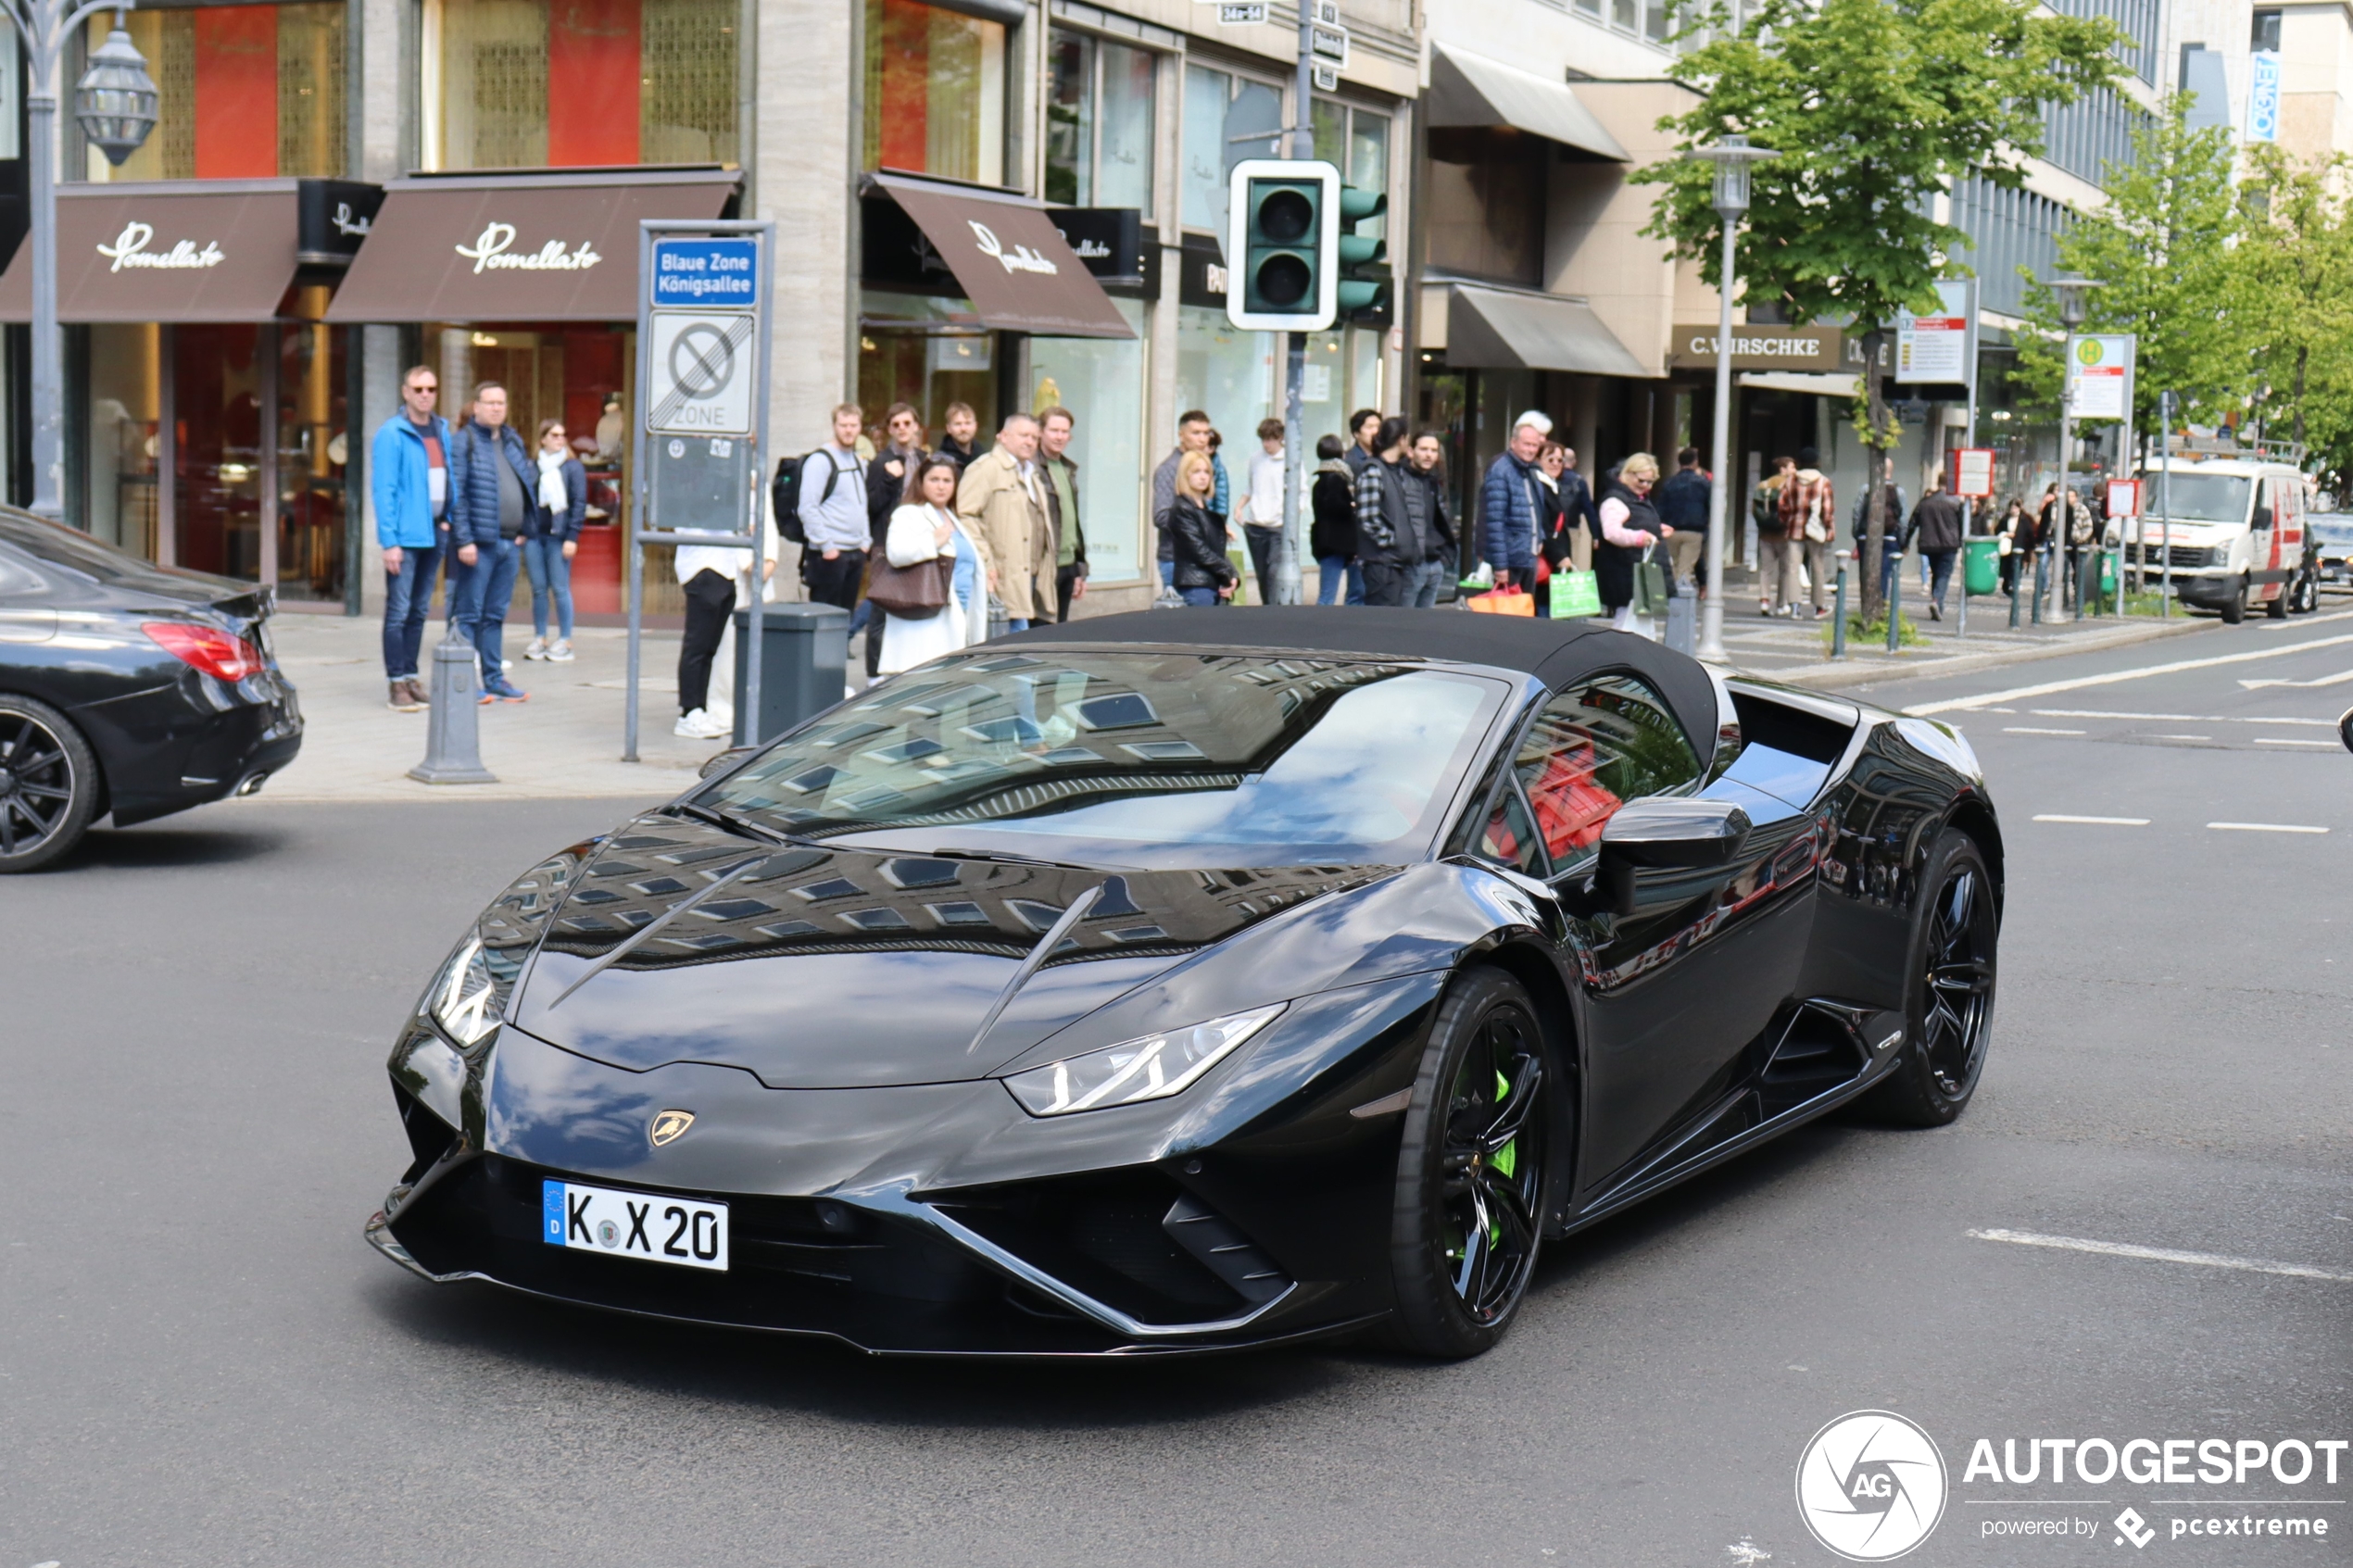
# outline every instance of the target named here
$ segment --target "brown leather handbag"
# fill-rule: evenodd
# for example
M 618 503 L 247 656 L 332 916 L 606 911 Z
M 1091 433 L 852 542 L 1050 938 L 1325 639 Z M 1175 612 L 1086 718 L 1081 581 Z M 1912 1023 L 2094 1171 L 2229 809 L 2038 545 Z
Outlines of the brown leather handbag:
M 951 553 L 907 567 L 895 566 L 879 554 L 871 569 L 866 597 L 886 613 L 910 619 L 924 619 L 944 608 L 950 601 L 955 558 Z

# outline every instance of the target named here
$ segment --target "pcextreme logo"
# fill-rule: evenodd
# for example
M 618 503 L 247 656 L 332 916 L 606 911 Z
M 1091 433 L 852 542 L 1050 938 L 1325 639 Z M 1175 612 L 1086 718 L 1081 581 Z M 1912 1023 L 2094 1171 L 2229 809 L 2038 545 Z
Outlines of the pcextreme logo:
M 1924 1430 L 1903 1416 L 1881 1411 L 1861 1411 L 1841 1416 L 1819 1430 L 1806 1445 L 1796 1470 L 1796 1500 L 1802 1519 L 1819 1543 L 1836 1555 L 1853 1562 L 1880 1562 L 1904 1556 L 1928 1537 L 1942 1518 L 1947 1497 L 1947 1474 L 1939 1449 Z

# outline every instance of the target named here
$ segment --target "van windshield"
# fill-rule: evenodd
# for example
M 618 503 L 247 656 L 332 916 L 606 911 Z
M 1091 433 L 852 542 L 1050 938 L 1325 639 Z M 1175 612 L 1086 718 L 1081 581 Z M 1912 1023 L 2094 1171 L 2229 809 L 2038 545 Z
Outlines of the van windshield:
M 2176 470 L 2168 475 L 2162 470 L 2144 474 L 2148 497 L 2144 504 L 2144 516 L 2183 521 L 2242 523 L 2246 521 L 2253 479 L 2247 476 Z

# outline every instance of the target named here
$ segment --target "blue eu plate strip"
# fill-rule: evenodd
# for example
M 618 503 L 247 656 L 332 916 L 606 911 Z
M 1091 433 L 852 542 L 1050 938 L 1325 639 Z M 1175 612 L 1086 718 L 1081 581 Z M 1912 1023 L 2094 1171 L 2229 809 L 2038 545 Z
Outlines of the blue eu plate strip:
M 564 1182 L 546 1179 L 543 1183 L 543 1238 L 547 1243 L 562 1246 L 565 1240 Z

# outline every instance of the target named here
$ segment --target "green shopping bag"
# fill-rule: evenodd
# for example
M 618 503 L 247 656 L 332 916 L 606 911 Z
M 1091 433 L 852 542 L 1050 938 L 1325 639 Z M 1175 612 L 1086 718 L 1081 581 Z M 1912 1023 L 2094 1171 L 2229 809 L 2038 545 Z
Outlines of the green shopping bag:
M 1655 546 L 1634 567 L 1632 608 L 1634 613 L 1645 616 L 1665 614 L 1671 593 L 1666 565 L 1654 558 L 1658 550 Z
M 1550 580 L 1550 613 L 1554 620 L 1599 616 L 1602 612 L 1595 574 L 1592 571 L 1554 570 Z

